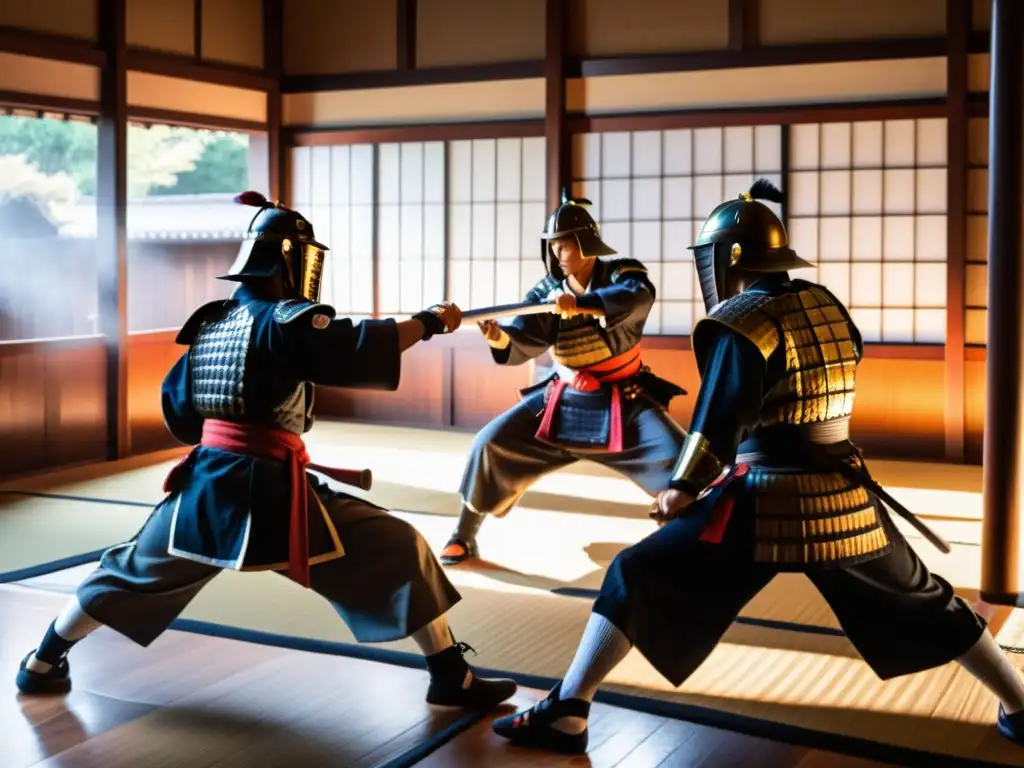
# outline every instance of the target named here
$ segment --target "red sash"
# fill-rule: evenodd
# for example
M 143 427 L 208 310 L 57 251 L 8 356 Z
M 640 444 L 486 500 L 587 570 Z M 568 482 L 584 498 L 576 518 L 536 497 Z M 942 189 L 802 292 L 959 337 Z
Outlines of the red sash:
M 550 434 L 553 421 L 561 396 L 567 385 L 584 392 L 597 391 L 604 383 L 612 383 L 611 395 L 609 436 L 607 450 L 614 453 L 623 451 L 623 434 L 621 408 L 621 396 L 617 382 L 630 378 L 640 371 L 642 364 L 640 354 L 640 346 L 636 345 L 626 352 L 589 367 L 578 369 L 572 382 L 568 382 L 560 378 L 553 382 L 548 393 L 548 398 L 541 422 L 535 436 L 539 440 L 550 441 Z
M 724 535 L 735 501 L 735 493 L 728 488 L 728 484 L 735 478 L 744 476 L 750 468 L 745 464 L 736 464 L 713 481 L 704 492 L 705 493 L 719 486 L 726 485 L 716 503 L 711 517 L 701 533 L 699 540 L 710 543 L 720 544 Z
M 203 427 L 201 446 L 238 454 L 286 463 L 290 471 L 290 508 L 288 577 L 307 588 L 310 584 L 308 537 L 308 486 L 304 472 L 308 467 L 332 477 L 333 469 L 311 463 L 302 438 L 291 432 L 257 425 L 236 423 L 219 420 L 205 420 Z M 176 474 L 189 458 L 190 454 L 171 470 L 164 483 L 164 492 L 170 492 Z

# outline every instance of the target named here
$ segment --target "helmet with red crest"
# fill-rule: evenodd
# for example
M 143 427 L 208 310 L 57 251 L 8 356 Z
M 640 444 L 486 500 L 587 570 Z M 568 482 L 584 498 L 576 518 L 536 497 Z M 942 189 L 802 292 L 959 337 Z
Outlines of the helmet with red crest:
M 303 298 L 316 303 L 319 299 L 326 246 L 316 240 L 311 223 L 299 213 L 284 206 L 279 202 L 271 203 L 259 192 L 247 191 L 235 197 L 235 202 L 255 207 L 259 209 L 251 221 L 235 261 L 227 274 L 220 279 L 244 282 L 280 275 L 287 295 L 291 298 Z

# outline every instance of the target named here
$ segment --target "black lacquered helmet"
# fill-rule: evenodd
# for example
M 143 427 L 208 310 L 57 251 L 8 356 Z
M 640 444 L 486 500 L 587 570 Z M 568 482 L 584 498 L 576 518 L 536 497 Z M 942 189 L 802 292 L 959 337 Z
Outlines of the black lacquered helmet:
M 738 270 L 755 273 L 774 273 L 815 266 L 799 256 L 790 248 L 785 227 L 772 210 L 760 200 L 783 203 L 783 193 L 767 179 L 758 179 L 748 191 L 717 206 L 706 219 L 694 245 L 695 260 L 707 312 L 728 297 L 724 292 L 730 270 Z
M 280 272 L 289 298 L 303 298 L 315 302 L 319 300 L 325 256 L 328 247 L 316 240 L 312 224 L 299 213 L 284 206 L 279 202 L 270 203 L 261 193 L 249 191 L 236 196 L 235 202 L 260 208 L 250 224 L 235 261 L 227 274 L 220 279 L 243 282 L 247 280 L 272 277 Z
M 584 257 L 591 257 L 611 255 L 618 253 L 601 240 L 598 226 L 585 207 L 593 204 L 589 200 L 582 198 L 570 198 L 564 188 L 561 194 L 561 203 L 549 216 L 541 236 L 542 259 L 549 273 L 560 281 L 564 276 L 550 246 L 551 241 L 574 236 Z

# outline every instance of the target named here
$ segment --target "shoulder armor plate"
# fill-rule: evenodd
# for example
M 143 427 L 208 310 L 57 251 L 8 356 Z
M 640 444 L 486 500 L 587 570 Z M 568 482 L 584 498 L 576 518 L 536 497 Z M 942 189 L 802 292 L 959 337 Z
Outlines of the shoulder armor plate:
M 525 298 L 526 301 L 534 301 L 541 302 L 548 298 L 550 293 L 559 287 L 559 281 L 549 275 L 538 282 L 528 293 Z
M 336 313 L 335 309 L 329 305 L 317 303 L 302 299 L 289 299 L 277 303 L 273 311 L 273 319 L 280 324 L 287 324 L 311 312 L 333 318 Z
M 648 271 L 644 264 L 638 260 L 626 257 L 619 257 L 605 260 L 610 272 L 610 281 L 614 283 L 620 278 L 625 276 L 641 274 L 646 275 Z
M 753 291 L 743 293 L 726 300 L 715 307 L 709 315 L 698 323 L 717 323 L 723 325 L 753 342 L 766 361 L 781 343 L 777 314 L 771 306 L 778 302 L 796 298 L 796 294 L 775 295 Z
M 191 345 L 204 321 L 215 314 L 236 307 L 238 302 L 232 299 L 220 299 L 203 305 L 193 312 L 180 329 L 175 339 L 176 344 Z

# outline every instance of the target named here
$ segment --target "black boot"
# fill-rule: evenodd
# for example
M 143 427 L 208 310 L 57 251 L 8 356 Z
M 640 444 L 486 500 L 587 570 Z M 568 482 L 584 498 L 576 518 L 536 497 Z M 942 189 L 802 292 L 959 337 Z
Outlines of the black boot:
M 479 557 L 479 550 L 476 540 L 476 536 L 482 524 L 485 515 L 474 511 L 467 506 L 463 506 L 458 524 L 450 539 L 440 554 L 440 560 L 443 565 L 456 565 L 468 559 Z
M 998 710 L 997 729 L 1002 736 L 1014 742 L 1019 745 L 1024 746 L 1024 711 L 1019 711 L 1009 716 L 1001 703 Z
M 16 677 L 16 685 L 21 692 L 27 694 L 65 694 L 70 691 L 71 685 L 69 664 L 66 657 L 68 652 L 77 641 L 68 641 L 58 635 L 55 629 L 55 622 L 52 622 L 39 648 L 29 653 L 22 661 Z M 44 673 L 28 669 L 27 665 L 34 653 L 39 661 L 52 665 L 51 669 Z
M 588 731 L 586 727 L 580 734 L 570 734 L 553 728 L 551 724 L 562 718 L 568 717 L 589 718 L 590 703 L 580 699 L 571 699 L 561 700 L 559 694 L 561 682 L 549 694 L 547 698 L 530 708 L 502 718 L 496 719 L 492 725 L 494 732 L 520 746 L 532 747 L 567 754 L 584 754 L 588 744 Z
M 429 704 L 459 707 L 476 710 L 490 710 L 515 694 L 517 687 L 515 681 L 504 679 L 486 679 L 473 675 L 469 685 L 464 687 L 467 672 L 471 672 L 471 668 L 464 658 L 464 653 L 474 650 L 465 643 L 457 643 L 443 651 L 425 658 L 431 676 L 431 680 L 426 699 Z

